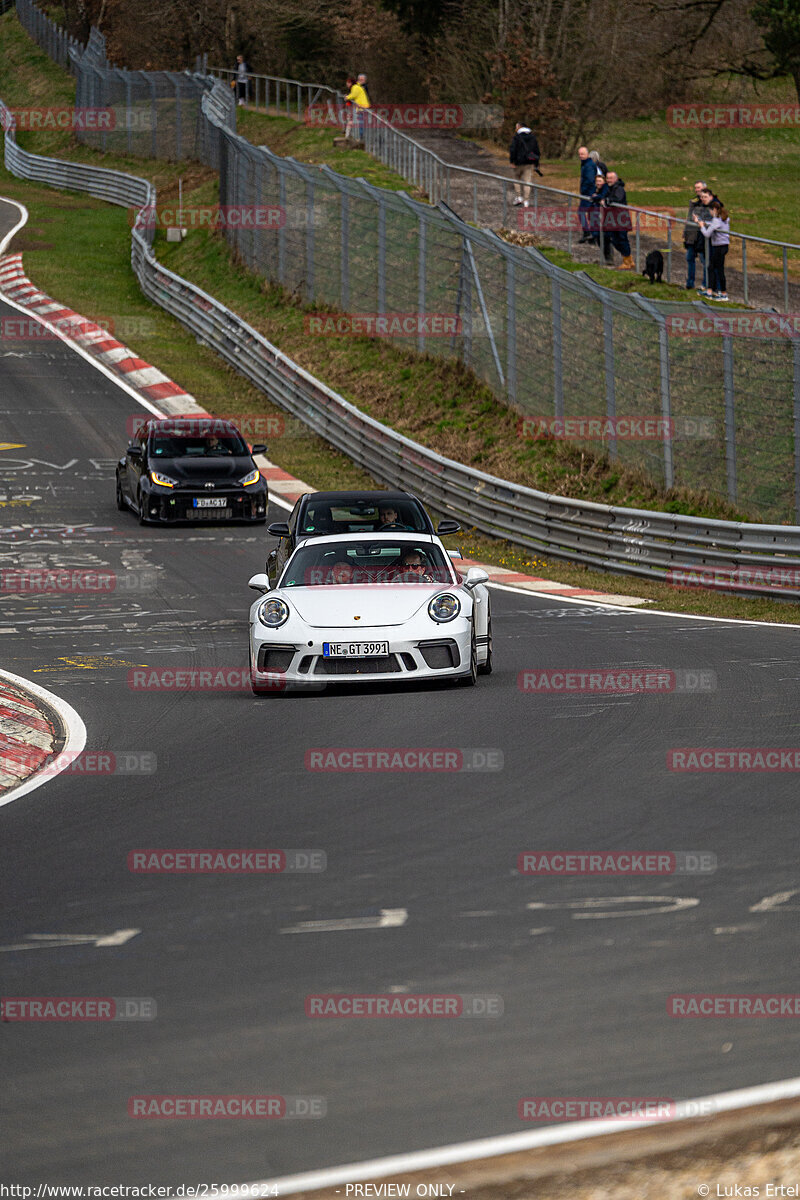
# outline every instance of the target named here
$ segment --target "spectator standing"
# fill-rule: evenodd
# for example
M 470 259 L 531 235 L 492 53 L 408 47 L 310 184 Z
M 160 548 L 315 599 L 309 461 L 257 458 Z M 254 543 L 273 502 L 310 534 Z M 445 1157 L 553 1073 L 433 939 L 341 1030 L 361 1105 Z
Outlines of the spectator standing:
M 597 171 L 605 177 L 608 169 L 606 164 L 601 160 L 600 153 L 596 150 L 589 151 L 589 156 L 595 164 Z
M 249 72 L 249 67 L 241 53 L 237 57 L 235 71 L 236 71 L 235 82 L 237 100 L 238 106 L 244 106 L 248 98 Z
M 710 242 L 710 262 L 709 266 L 710 288 L 705 294 L 716 300 L 727 302 L 729 299 L 726 288 L 725 261 L 730 241 L 730 221 L 728 212 L 717 198 L 710 203 L 711 217 L 709 222 L 696 217 L 703 237 Z
M 706 245 L 697 223 L 693 218 L 697 215 L 706 220 L 710 220 L 710 211 L 701 198 L 703 193 L 710 194 L 704 181 L 697 181 L 694 185 L 695 194 L 689 205 L 683 233 L 683 241 L 686 254 L 687 269 L 686 290 L 695 288 L 696 261 L 699 256 L 702 264 L 702 286 L 696 289 L 701 292 L 705 291 L 707 284 L 706 261 Z
M 593 242 L 598 246 L 600 242 L 599 232 L 591 232 L 590 220 L 592 204 L 591 199 L 595 189 L 595 181 L 597 174 L 597 168 L 586 147 L 582 145 L 577 152 L 581 163 L 579 189 L 581 198 L 579 204 L 579 219 L 583 233 L 578 244 Z
M 611 245 L 623 255 L 623 261 L 619 269 L 624 270 L 633 270 L 634 265 L 632 259 L 628 231 L 631 227 L 631 220 L 627 205 L 627 199 L 624 182 L 615 171 L 609 171 L 606 176 L 607 192 L 603 202 L 605 206 L 603 244 L 606 261 L 610 261 L 613 257 L 611 253 Z
M 529 207 L 530 190 L 534 172 L 538 167 L 540 156 L 538 141 L 535 135 L 525 123 L 517 122 L 514 135 L 509 148 L 509 159 L 514 168 L 514 173 L 518 182 L 515 185 L 516 195 L 513 202 L 515 206 L 522 204 L 525 208 Z
M 356 80 L 352 77 L 348 77 L 346 81 L 346 92 L 344 116 L 345 116 L 345 130 L 344 135 L 346 139 L 350 138 L 351 133 L 353 126 L 353 119 L 354 107 L 353 102 L 347 99 Z
M 589 228 L 598 232 L 598 237 L 605 224 L 604 217 L 604 205 L 609 193 L 608 185 L 605 176 L 599 172 L 595 177 L 594 191 L 590 199 L 591 208 L 588 214 Z M 609 264 L 612 260 L 611 248 L 605 245 L 604 238 L 604 252 L 606 260 Z
M 359 141 L 363 138 L 364 112 L 371 107 L 366 87 L 367 75 L 361 72 L 357 77 L 356 83 L 351 87 L 346 99 L 355 106 L 355 121 L 356 135 Z

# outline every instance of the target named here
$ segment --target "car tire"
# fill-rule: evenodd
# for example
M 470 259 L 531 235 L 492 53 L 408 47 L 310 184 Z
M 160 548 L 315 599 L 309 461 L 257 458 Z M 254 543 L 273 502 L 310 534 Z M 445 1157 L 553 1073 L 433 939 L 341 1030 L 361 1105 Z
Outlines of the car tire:
M 470 670 L 469 674 L 459 678 L 459 683 L 465 687 L 471 687 L 476 685 L 478 676 L 477 649 L 477 645 L 474 625 L 473 623 L 472 630 L 470 656 Z
M 122 491 L 121 482 L 118 475 L 116 477 L 116 505 L 118 510 L 123 512 L 127 510 L 128 506 L 126 502 Z
M 144 526 L 150 523 L 145 515 L 145 510 L 146 504 L 140 487 L 137 492 L 138 521 L 140 525 Z
M 491 610 L 489 610 L 487 625 L 487 654 L 485 662 L 478 666 L 478 675 L 491 675 L 493 668 L 493 656 L 492 627 Z

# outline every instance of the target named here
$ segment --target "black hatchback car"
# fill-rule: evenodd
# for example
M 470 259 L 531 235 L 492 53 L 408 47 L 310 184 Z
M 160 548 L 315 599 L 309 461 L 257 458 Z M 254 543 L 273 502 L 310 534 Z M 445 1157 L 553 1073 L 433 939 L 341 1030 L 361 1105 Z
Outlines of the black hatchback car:
M 461 525 L 454 519 L 443 519 L 436 528 L 420 500 L 406 491 L 337 491 L 308 493 L 298 499 L 287 521 L 268 525 L 268 533 L 280 539 L 278 547 L 270 552 L 266 565 L 267 573 L 273 586 L 298 543 L 306 538 L 334 533 L 413 532 L 442 536 L 459 532 Z
M 141 524 L 206 520 L 230 520 L 263 523 L 267 519 L 268 487 L 252 457 L 267 450 L 265 445 L 254 445 L 251 449 L 231 422 L 211 417 L 150 419 L 139 430 L 116 467 L 116 501 L 119 510 L 133 509 Z

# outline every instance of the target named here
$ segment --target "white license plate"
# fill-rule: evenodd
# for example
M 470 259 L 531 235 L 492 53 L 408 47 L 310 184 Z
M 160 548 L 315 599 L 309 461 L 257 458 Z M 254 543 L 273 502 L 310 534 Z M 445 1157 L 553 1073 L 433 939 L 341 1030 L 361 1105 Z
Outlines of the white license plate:
M 227 502 L 225 497 L 201 497 L 192 499 L 194 508 L 218 508 L 225 507 Z
M 376 657 L 389 655 L 389 646 L 388 641 L 381 642 L 323 643 L 323 657 Z

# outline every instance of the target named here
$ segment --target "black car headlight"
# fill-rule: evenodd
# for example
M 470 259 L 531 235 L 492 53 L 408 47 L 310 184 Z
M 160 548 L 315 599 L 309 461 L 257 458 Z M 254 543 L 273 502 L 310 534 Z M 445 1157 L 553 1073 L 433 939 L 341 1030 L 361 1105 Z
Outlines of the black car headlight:
M 152 470 L 150 472 L 150 478 L 153 483 L 157 485 L 169 488 L 172 488 L 178 485 L 178 481 L 158 471 Z
M 429 603 L 428 612 L 432 619 L 438 623 L 446 623 L 457 617 L 461 610 L 461 603 L 457 596 L 445 592 L 434 597 Z
M 284 601 L 273 597 L 264 600 L 257 609 L 257 615 L 260 623 L 270 628 L 278 628 L 288 620 L 290 613 L 288 606 Z
M 247 474 L 238 481 L 241 486 L 249 486 L 258 482 L 261 478 L 260 471 L 256 468 Z

